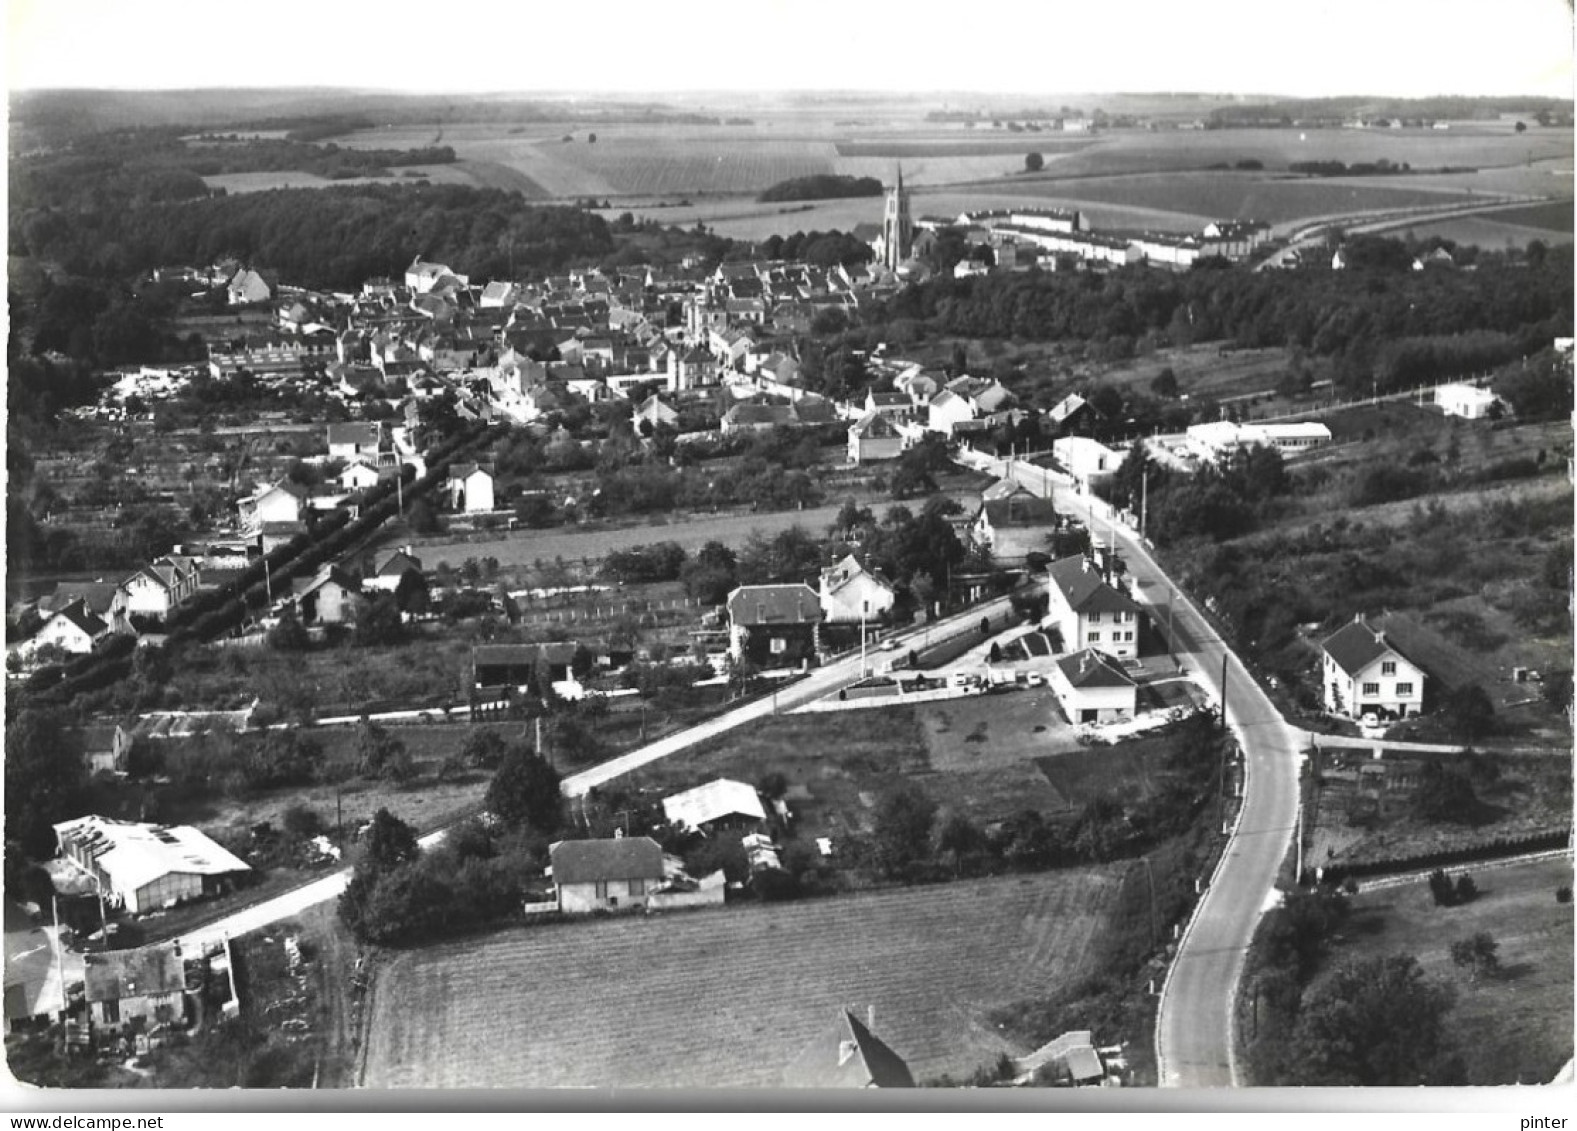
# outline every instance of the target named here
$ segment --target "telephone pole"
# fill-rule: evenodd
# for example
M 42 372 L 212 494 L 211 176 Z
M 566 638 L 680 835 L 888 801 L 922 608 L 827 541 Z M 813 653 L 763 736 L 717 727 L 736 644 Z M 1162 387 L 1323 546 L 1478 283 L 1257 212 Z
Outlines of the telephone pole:
M 1229 655 L 1224 654 L 1222 662 L 1221 697 L 1221 723 L 1223 731 L 1227 729 L 1227 693 L 1228 663 Z

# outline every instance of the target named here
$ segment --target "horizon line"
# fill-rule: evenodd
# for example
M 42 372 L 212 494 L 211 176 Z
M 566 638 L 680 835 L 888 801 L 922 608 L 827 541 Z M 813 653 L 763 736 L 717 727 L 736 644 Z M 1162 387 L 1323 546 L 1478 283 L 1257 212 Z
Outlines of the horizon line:
M 371 86 L 315 84 L 159 86 L 45 86 L 8 88 L 7 96 L 54 94 L 152 95 L 194 93 L 328 93 L 419 98 L 437 97 L 594 99 L 610 101 L 681 96 L 724 97 L 742 95 L 828 98 L 842 96 L 866 99 L 892 97 L 920 101 L 945 101 L 956 98 L 1011 99 L 1062 98 L 1073 96 L 1099 96 L 1135 98 L 1179 98 L 1267 99 L 1281 101 L 1327 101 L 1345 99 L 1380 99 L 1409 102 L 1451 99 L 1482 101 L 1513 98 L 1577 103 L 1573 98 L 1524 90 L 1469 94 L 1441 91 L 1430 94 L 1393 94 L 1360 91 L 1318 94 L 1301 94 L 1269 91 L 1193 90 L 1100 90 L 1082 89 L 1023 91 L 785 87 L 710 87 L 613 90 L 562 88 L 472 90 L 460 89 L 407 89 Z

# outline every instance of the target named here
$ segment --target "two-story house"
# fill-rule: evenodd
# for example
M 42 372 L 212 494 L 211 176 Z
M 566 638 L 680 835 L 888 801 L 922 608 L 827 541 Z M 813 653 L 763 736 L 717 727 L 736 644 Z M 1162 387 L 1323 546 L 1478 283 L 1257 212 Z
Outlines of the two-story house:
M 261 531 L 265 525 L 296 524 L 301 522 L 307 493 L 301 486 L 287 480 L 261 488 L 252 495 L 238 501 L 239 522 L 244 532 L 253 533 Z
M 486 513 L 495 510 L 494 477 L 490 469 L 473 462 L 455 463 L 451 468 L 447 485 L 447 492 L 452 508 L 466 513 Z
M 848 428 L 848 460 L 853 464 L 897 458 L 903 454 L 905 442 L 903 436 L 890 417 L 875 411 L 868 411 Z
M 1129 596 L 1109 583 L 1093 560 L 1081 554 L 1052 563 L 1048 569 L 1048 613 L 1045 624 L 1061 633 L 1063 652 L 1075 652 L 1092 647 L 1118 659 L 1138 657 L 1141 630 L 1139 607 Z
M 817 656 L 822 609 L 817 593 L 804 584 L 744 585 L 730 593 L 726 605 L 729 623 L 730 655 L 736 660 L 747 660 L 764 667 L 781 667 L 814 662 Z
M 856 623 L 876 620 L 892 608 L 895 598 L 894 587 L 882 575 L 866 570 L 852 554 L 821 572 L 819 596 L 823 618 L 828 623 Z
M 1423 705 L 1425 672 L 1387 640 L 1385 631 L 1374 628 L 1360 614 L 1322 642 L 1324 704 L 1326 711 L 1354 719 L 1372 716 L 1378 720 L 1402 718 L 1420 713 Z
M 381 421 L 330 424 L 326 427 L 329 458 L 349 462 L 359 458 L 376 465 L 383 437 Z

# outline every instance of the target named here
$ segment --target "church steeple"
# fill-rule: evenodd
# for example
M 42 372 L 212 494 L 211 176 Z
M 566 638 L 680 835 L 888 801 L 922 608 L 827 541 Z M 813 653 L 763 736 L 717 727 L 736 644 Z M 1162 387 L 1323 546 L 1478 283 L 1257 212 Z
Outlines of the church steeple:
M 896 169 L 896 184 L 887 196 L 883 220 L 882 243 L 882 265 L 894 271 L 909 258 L 912 245 L 912 227 L 908 197 L 903 184 L 902 170 L 900 162 Z

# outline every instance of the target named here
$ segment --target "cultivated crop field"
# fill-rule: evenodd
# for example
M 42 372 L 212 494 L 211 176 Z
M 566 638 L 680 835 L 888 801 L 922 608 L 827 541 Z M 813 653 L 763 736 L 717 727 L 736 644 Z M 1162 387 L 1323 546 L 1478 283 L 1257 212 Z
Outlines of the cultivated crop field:
M 816 1039 L 827 1039 L 841 1008 L 874 1009 L 876 1033 L 906 1059 L 917 1080 L 969 1074 L 1011 1048 L 987 1021 L 990 1010 L 1071 982 L 1096 968 L 1125 865 L 1100 867 L 781 904 L 538 926 L 401 954 L 377 977 L 365 1081 L 370 1087 L 781 1087 L 783 1069 Z
M 1573 1054 L 1573 904 L 1556 902 L 1555 888 L 1573 883 L 1572 860 L 1563 858 L 1511 866 L 1468 868 L 1481 894 L 1471 903 L 1449 908 L 1434 907 L 1428 885 L 1419 882 L 1361 892 L 1352 900 L 1352 913 L 1327 963 L 1412 953 L 1429 976 L 1455 986 L 1458 997 L 1446 1023 L 1464 1051 L 1470 1084 L 1548 1083 Z M 1450 943 L 1486 930 L 1499 942 L 1500 975 L 1486 975 L 1473 983 L 1449 960 Z

